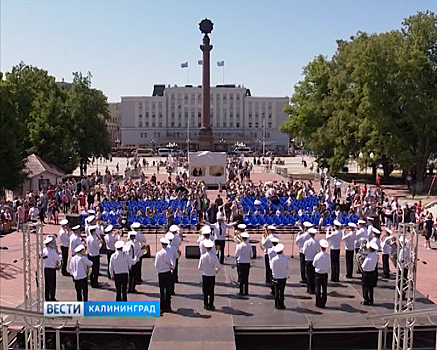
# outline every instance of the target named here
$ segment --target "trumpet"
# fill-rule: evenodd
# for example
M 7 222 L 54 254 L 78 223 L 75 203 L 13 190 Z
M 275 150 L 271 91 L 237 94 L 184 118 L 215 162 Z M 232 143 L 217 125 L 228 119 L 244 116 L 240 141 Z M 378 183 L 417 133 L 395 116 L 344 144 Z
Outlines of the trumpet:
M 178 258 L 180 258 L 182 253 L 181 254 L 181 250 L 179 248 L 177 252 L 178 252 Z
M 233 240 L 237 243 L 242 243 L 243 241 L 242 237 L 241 236 L 241 232 L 239 231 L 235 232 L 234 231 L 234 235 Z

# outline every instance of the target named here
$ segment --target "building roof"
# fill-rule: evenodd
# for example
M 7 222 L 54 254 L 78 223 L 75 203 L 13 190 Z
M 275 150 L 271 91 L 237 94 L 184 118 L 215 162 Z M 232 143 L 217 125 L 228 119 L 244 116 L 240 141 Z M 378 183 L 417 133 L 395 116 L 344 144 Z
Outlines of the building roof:
M 48 164 L 37 155 L 35 154 L 31 154 L 26 158 L 25 163 L 25 167 L 24 171 L 30 179 L 46 172 L 59 177 L 67 175 L 67 174 L 57 167 L 53 165 Z

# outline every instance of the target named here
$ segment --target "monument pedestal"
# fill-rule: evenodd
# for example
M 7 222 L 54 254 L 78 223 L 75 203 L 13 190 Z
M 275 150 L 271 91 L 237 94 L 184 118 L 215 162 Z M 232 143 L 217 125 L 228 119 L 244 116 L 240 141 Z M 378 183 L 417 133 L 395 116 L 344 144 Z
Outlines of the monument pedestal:
M 199 131 L 199 151 L 213 151 L 214 140 L 213 133 L 211 128 L 202 127 Z

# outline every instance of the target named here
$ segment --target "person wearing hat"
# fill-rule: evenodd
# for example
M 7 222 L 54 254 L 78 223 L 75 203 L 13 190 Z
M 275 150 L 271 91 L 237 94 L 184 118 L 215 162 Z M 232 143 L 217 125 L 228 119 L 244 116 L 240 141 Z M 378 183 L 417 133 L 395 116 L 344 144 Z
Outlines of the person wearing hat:
M 372 227 L 373 237 L 370 242 L 374 242 L 377 246 L 378 248 L 377 252 L 379 252 L 381 249 L 381 244 L 380 239 L 381 231 L 378 229 L 374 227 Z M 375 287 L 376 287 L 378 279 L 378 263 L 375 269 Z
M 326 234 L 326 239 L 330 246 L 331 268 L 331 282 L 339 282 L 340 270 L 340 247 L 343 234 L 341 229 L 342 225 L 338 220 L 334 220 L 334 225 L 335 229 L 332 231 L 330 227 Z
M 307 292 L 311 294 L 315 294 L 315 272 L 313 264 L 314 257 L 318 253 L 320 249 L 319 242 L 314 238 L 318 230 L 312 227 L 308 229 L 309 239 L 305 243 L 303 247 L 303 253 L 305 257 L 306 265 L 306 271 L 307 277 L 306 275 L 307 285 Z
M 201 255 L 199 262 L 198 267 L 202 274 L 202 289 L 204 297 L 204 308 L 207 310 L 215 310 L 214 301 L 215 274 L 220 270 L 221 266 L 219 262 L 218 257 L 211 251 L 214 246 L 214 242 L 206 239 L 204 245 L 206 249 L 205 253 Z
M 239 274 L 239 284 L 240 282 L 239 291 L 239 296 L 248 295 L 249 289 L 249 279 L 250 263 L 253 256 L 253 251 L 252 247 L 248 241 L 249 235 L 246 231 L 241 233 L 242 242 L 237 245 L 235 253 L 237 264 L 237 270 Z
M 288 261 L 285 255 L 283 254 L 284 246 L 283 244 L 279 243 L 272 248 L 276 254 L 272 259 L 270 263 L 270 266 L 272 274 L 272 284 L 274 285 L 275 305 L 275 309 L 285 309 L 284 300 L 284 294 L 287 276 L 289 269 Z
M 68 219 L 64 219 L 59 223 L 61 224 L 61 228 L 59 230 L 58 235 L 60 243 L 62 262 L 61 272 L 63 276 L 70 276 L 70 275 L 67 271 L 67 264 L 68 260 L 69 252 L 70 239 L 71 231 L 68 225 L 69 223 Z
M 328 273 L 331 262 L 330 255 L 326 251 L 329 245 L 328 241 L 322 238 L 319 243 L 321 251 L 314 256 L 313 265 L 315 269 L 315 283 L 316 303 L 316 307 L 325 308 L 327 300 L 327 295 Z
M 77 296 L 77 301 L 88 301 L 88 282 L 87 284 L 88 269 L 93 266 L 93 262 L 88 259 L 85 254 L 85 245 L 81 244 L 74 249 L 75 254 L 70 261 L 70 269 L 73 280 L 75 284 L 75 288 Z
M 75 251 L 76 247 L 83 243 L 82 242 L 80 232 L 80 225 L 75 225 L 77 226 L 72 227 L 72 231 L 73 231 L 70 237 L 70 242 L 69 249 L 71 253 L 72 257 L 76 254 Z
M 276 232 L 276 227 L 272 225 L 269 225 L 266 230 L 266 234 L 262 237 L 261 243 L 261 247 L 262 247 L 264 251 L 265 269 L 265 283 L 270 286 L 271 286 L 272 280 L 272 273 L 270 267 L 270 261 L 268 253 L 268 250 L 273 247 L 271 240 L 274 236 L 275 237 L 274 233 Z
M 131 226 L 132 231 L 136 231 L 136 240 L 139 244 L 140 246 L 140 250 L 144 248 L 147 242 L 145 235 L 140 231 L 139 230 L 141 226 L 142 225 L 138 222 L 134 222 Z M 137 284 L 142 282 L 142 264 L 143 254 L 141 254 L 139 258 L 137 272 Z
M 394 237 L 392 235 L 392 230 L 386 227 L 385 230 L 386 234 L 382 242 L 381 249 L 382 247 L 382 256 L 383 274 L 384 278 L 385 278 L 389 279 L 390 277 L 389 258 L 391 253 L 392 248 L 391 247 L 391 243 Z
M 235 222 L 228 224 L 224 222 L 224 217 L 223 213 L 219 211 L 216 216 L 217 220 L 214 224 L 206 222 L 207 225 L 213 230 L 215 246 L 220 248 L 216 249 L 217 252 L 217 256 L 220 255 L 220 264 L 224 264 L 225 246 L 225 241 L 227 234 L 227 229 L 237 224 Z
M 88 255 L 89 260 L 92 261 L 92 269 L 90 277 L 91 287 L 94 288 L 99 288 L 98 280 L 100 269 L 100 249 L 102 245 L 100 237 L 97 236 L 96 232 L 97 226 L 93 225 L 89 227 L 90 235 L 86 239 Z
M 296 243 L 299 247 L 299 252 L 300 268 L 301 278 L 300 283 L 306 284 L 307 282 L 306 269 L 306 262 L 305 255 L 303 252 L 303 247 L 305 243 L 310 237 L 310 236 L 307 231 L 313 226 L 311 222 L 305 221 L 302 226 L 301 230 L 298 234 L 296 238 Z
M 172 255 L 172 259 L 175 263 L 175 267 L 176 266 L 176 262 L 178 258 L 178 252 L 176 247 L 172 244 L 174 237 L 175 237 L 173 233 L 169 232 L 165 233 L 165 237 L 169 242 L 169 243 L 167 247 L 167 251 Z M 172 271 L 171 286 L 170 291 L 171 295 L 175 295 L 175 274 L 174 270 Z
M 156 253 L 155 258 L 155 267 L 158 274 L 159 285 L 160 291 L 160 296 L 161 314 L 165 312 L 172 312 L 171 305 L 171 274 L 175 266 L 175 263 L 173 259 L 173 255 L 168 251 L 167 247 L 170 242 L 164 237 L 160 239 L 162 249 Z
M 116 301 L 127 301 L 127 294 L 128 276 L 131 266 L 135 264 L 136 260 L 131 258 L 128 254 L 123 251 L 124 246 L 124 242 L 118 239 L 114 244 L 116 251 L 110 258 L 109 267 L 110 278 L 114 279 L 116 290 Z
M 407 288 L 408 279 L 409 267 L 411 260 L 411 253 L 410 248 L 408 244 L 408 239 L 404 236 L 399 236 L 399 243 L 400 245 L 398 259 L 399 277 L 399 281 L 398 288 L 401 288 L 400 284 L 401 280 L 403 281 L 402 286 L 402 299 L 406 298 L 405 292 Z
M 356 238 L 356 224 L 352 222 L 349 222 L 348 225 L 349 230 L 346 234 L 346 232 L 343 233 L 342 241 L 343 240 L 345 244 L 345 251 L 346 271 L 346 278 L 353 278 L 354 255 L 354 250 Z
M 271 274 L 270 277 L 270 282 L 271 294 L 274 295 L 275 291 L 273 281 L 271 266 L 271 262 L 272 260 L 277 254 L 275 250 L 276 245 L 280 244 L 279 243 L 279 239 L 275 236 L 274 236 L 270 238 L 270 242 L 272 243 L 272 247 L 268 249 L 268 253 L 267 253 L 269 260 L 269 269 Z
M 115 252 L 116 248 L 115 247 L 115 243 L 119 241 L 119 235 L 115 232 L 113 227 L 112 225 L 108 225 L 104 230 L 105 234 L 104 239 L 106 247 L 107 263 L 108 266 L 107 271 L 108 278 L 111 278 L 110 270 L 109 269 L 110 265 L 111 257 Z
M 53 243 L 51 237 L 47 237 L 44 241 L 45 247 L 43 250 L 42 255 L 44 271 L 45 291 L 45 301 L 56 301 L 55 297 L 56 289 L 56 270 L 61 262 L 61 258 L 58 254 L 54 248 Z
M 366 219 L 368 224 L 367 227 L 367 239 L 369 243 L 373 236 L 374 218 L 370 216 L 366 217 Z
M 95 225 L 96 219 L 94 215 L 89 215 L 85 220 L 85 232 L 87 237 L 90 236 L 90 227 Z
M 358 229 L 355 234 L 356 235 L 355 246 L 355 253 L 357 254 L 360 248 L 359 243 L 359 242 L 361 238 L 365 238 L 367 241 L 367 234 L 366 221 L 362 219 L 359 219 L 358 222 Z
M 182 238 L 180 234 L 180 228 L 176 225 L 171 225 L 169 229 L 169 233 L 170 231 L 174 236 L 174 237 L 171 243 L 176 249 L 177 253 L 177 259 L 176 257 L 174 272 L 173 270 L 174 283 L 178 283 L 179 282 L 178 277 L 178 267 L 180 250 L 179 250 L 182 240 Z
M 128 289 L 128 293 L 135 293 L 137 292 L 135 288 L 137 283 L 138 271 L 140 263 L 139 258 L 141 253 L 141 248 L 139 244 L 136 240 L 136 232 L 131 230 L 128 234 L 129 239 L 124 246 L 124 250 L 129 256 L 133 260 L 135 260 L 135 264 L 131 265 L 129 272 Z
M 378 247 L 375 242 L 368 243 L 369 252 L 362 264 L 362 290 L 364 301 L 361 303 L 364 305 L 373 305 L 374 301 L 373 297 L 374 293 L 374 289 L 376 277 L 376 273 L 375 270 L 377 266 L 378 260 Z
M 213 242 L 214 244 L 214 238 L 211 234 L 211 229 L 208 225 L 204 225 L 201 230 L 202 234 L 202 238 L 199 243 L 200 254 L 203 255 L 206 251 L 206 249 L 204 245 L 205 241 L 205 240 L 209 240 Z M 214 255 L 216 253 L 215 246 L 214 246 L 212 251 L 213 251 Z

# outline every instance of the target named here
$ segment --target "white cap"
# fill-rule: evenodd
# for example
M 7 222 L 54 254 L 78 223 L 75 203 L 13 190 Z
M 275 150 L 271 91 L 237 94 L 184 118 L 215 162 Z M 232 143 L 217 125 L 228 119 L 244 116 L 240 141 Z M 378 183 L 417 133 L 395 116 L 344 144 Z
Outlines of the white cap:
M 116 244 L 114 245 L 116 249 L 122 249 L 124 246 L 124 242 L 121 240 L 118 241 L 114 243 Z
M 50 237 L 48 237 L 44 240 L 44 244 L 46 245 L 52 242 L 52 237 L 48 236 Z
M 339 220 L 334 220 L 333 224 L 335 225 L 333 226 L 340 226 L 341 227 L 342 226 L 341 222 L 337 221 Z
M 134 231 L 129 231 L 128 234 L 129 238 L 131 236 L 135 236 L 138 234 Z
M 254 205 L 261 205 L 261 201 L 257 199 L 254 201 Z
M 77 226 L 73 226 L 72 229 L 73 230 L 79 230 L 81 226 L 79 225 L 75 225 Z
M 355 223 L 351 222 L 349 222 L 348 225 L 350 227 L 356 228 L 357 226 Z
M 165 234 L 165 238 L 170 241 L 174 239 L 174 234 L 170 232 L 168 232 Z
M 313 226 L 313 224 L 307 221 L 306 220 L 303 224 L 303 226 L 309 228 Z
M 242 232 L 241 235 L 242 238 L 248 239 L 250 237 L 248 233 L 246 232 Z
M 361 219 L 359 219 L 358 222 L 358 224 L 366 224 L 366 221 Z
M 78 253 L 85 249 L 85 246 L 82 244 L 81 244 L 75 248 L 74 252 L 77 253 Z
M 274 247 L 274 251 L 278 253 L 278 252 L 282 252 L 284 249 L 284 245 L 281 243 L 280 243 Z
M 210 234 L 211 232 L 211 228 L 208 226 L 206 225 L 201 228 L 201 232 L 203 235 Z
M 169 240 L 164 237 L 162 237 L 161 236 L 160 241 L 162 244 L 167 244 L 168 245 L 170 243 Z
M 385 228 L 385 231 L 391 235 L 393 232 L 391 229 Z
M 317 234 L 317 232 L 318 232 L 316 228 L 311 227 L 307 232 L 310 234 Z
M 381 231 L 380 230 L 373 227 L 372 229 L 373 233 L 377 234 L 378 235 L 382 234 L 381 233 Z
M 213 241 L 212 241 L 208 239 L 207 239 L 203 241 L 203 245 L 207 248 L 212 248 L 214 245 Z
M 91 215 L 87 217 L 86 220 L 88 223 L 89 223 L 95 219 L 95 216 L 93 215 Z
M 113 225 L 109 225 L 105 228 L 105 232 L 108 233 L 112 231 L 113 229 Z
M 379 249 L 379 248 L 376 242 L 373 241 L 369 243 L 369 247 L 375 250 L 376 251 L 380 250 Z
M 223 214 L 220 212 L 218 212 L 217 215 L 217 220 L 220 220 L 224 218 Z
M 64 226 L 62 225 L 66 225 L 70 222 L 66 219 L 62 219 L 64 220 L 60 221 L 60 225 Z
M 327 240 L 326 239 L 322 239 L 319 241 L 319 245 L 324 248 L 328 248 L 329 246 L 329 244 Z
M 270 225 L 266 228 L 269 230 L 276 230 L 277 229 L 274 225 Z
M 179 232 L 179 227 L 176 225 L 174 224 L 170 226 L 169 231 L 173 233 Z
M 278 238 L 274 236 L 275 237 L 271 237 L 270 240 L 272 243 L 279 242 L 279 238 Z
M 247 226 L 244 224 L 240 224 L 236 227 L 240 230 L 245 230 Z
M 140 228 L 141 226 L 142 225 L 138 222 L 134 222 L 131 226 L 131 228 L 136 229 Z

